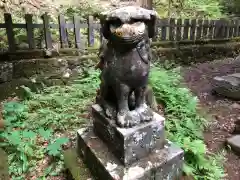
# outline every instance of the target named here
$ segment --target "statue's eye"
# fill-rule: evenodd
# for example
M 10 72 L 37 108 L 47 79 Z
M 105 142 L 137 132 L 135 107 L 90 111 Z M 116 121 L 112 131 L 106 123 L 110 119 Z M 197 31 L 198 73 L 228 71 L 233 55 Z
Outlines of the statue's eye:
M 119 27 L 123 24 L 121 20 L 119 19 L 114 19 L 110 21 L 110 24 L 115 27 Z
M 130 22 L 132 24 L 139 22 L 143 22 L 142 21 L 141 19 L 136 19 L 132 18 Z

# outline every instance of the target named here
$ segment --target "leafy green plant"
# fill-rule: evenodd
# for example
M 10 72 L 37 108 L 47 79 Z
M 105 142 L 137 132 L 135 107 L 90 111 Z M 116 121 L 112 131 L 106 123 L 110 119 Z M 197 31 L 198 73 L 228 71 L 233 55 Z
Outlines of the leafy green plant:
M 36 166 L 36 164 L 46 157 L 51 157 L 51 160 L 44 171 L 45 175 L 41 175 L 41 180 L 48 176 L 58 175 L 63 168 L 63 163 L 62 150 L 63 146 L 69 142 L 69 136 L 74 133 L 79 126 L 87 120 L 88 114 L 86 107 L 90 103 L 95 94 L 98 83 L 98 72 L 90 70 L 81 77 L 79 81 L 76 81 L 73 85 L 64 87 L 55 86 L 46 88 L 40 93 L 31 92 L 29 88 L 23 87 L 26 92 L 26 99 L 20 102 L 12 101 L 5 103 L 3 109 L 3 115 L 6 123 L 6 127 L 4 131 L 0 131 L 0 139 L 4 139 L 0 142 L 0 146 L 4 148 L 9 155 L 9 173 L 13 179 L 26 179 Z
M 220 156 L 211 156 L 207 155 L 207 151 L 206 146 L 204 143 L 202 132 L 207 124 L 206 120 L 198 114 L 197 109 L 198 101 L 197 97 L 193 96 L 189 90 L 181 85 L 180 69 L 176 68 L 172 70 L 167 70 L 158 67 L 154 67 L 151 72 L 151 77 L 150 79 L 157 101 L 162 102 L 166 105 L 166 125 L 167 135 L 170 140 L 176 143 L 183 148 L 185 153 L 185 157 L 184 172 L 188 175 L 192 176 L 198 180 L 212 180 L 221 179 L 224 175 L 224 171 L 221 164 Z

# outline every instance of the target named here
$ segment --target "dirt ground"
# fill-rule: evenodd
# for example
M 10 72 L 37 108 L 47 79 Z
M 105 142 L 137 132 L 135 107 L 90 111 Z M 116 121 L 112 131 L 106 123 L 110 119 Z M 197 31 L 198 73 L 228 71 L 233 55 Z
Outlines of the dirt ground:
M 234 123 L 236 120 L 240 120 L 240 101 L 234 101 L 219 97 L 216 96 L 211 93 L 213 88 L 211 84 L 213 77 L 226 75 L 230 73 L 240 73 L 240 57 L 233 59 L 229 58 L 212 62 L 197 64 L 183 69 L 184 79 L 187 85 L 192 91 L 196 95 L 199 97 L 202 107 L 206 108 L 207 114 L 211 114 L 213 117 L 213 122 L 208 130 L 204 133 L 206 144 L 210 152 L 217 152 L 224 147 L 226 138 L 230 137 L 234 129 Z M 239 157 L 230 151 L 227 151 L 226 159 L 225 163 L 224 163 L 227 175 L 226 180 L 240 180 L 240 157 Z

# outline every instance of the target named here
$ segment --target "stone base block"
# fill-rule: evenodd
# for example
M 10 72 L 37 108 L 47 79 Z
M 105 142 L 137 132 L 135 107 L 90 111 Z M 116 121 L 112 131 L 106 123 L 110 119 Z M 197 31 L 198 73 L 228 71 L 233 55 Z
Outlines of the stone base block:
M 94 133 L 104 141 L 114 155 L 125 165 L 130 164 L 146 156 L 150 153 L 156 148 L 160 149 L 164 147 L 165 141 L 164 124 L 165 118 L 158 114 L 156 112 L 152 121 L 142 124 L 136 126 L 132 128 L 120 128 L 116 125 L 115 120 L 110 119 L 105 116 L 103 111 L 101 107 L 97 104 L 92 106 L 93 125 Z
M 235 135 L 227 139 L 228 146 L 229 144 L 231 148 L 236 154 L 240 155 L 240 135 Z
M 83 160 L 88 167 L 95 180 L 153 180 L 176 180 L 180 179 L 183 162 L 183 150 L 177 147 L 170 142 L 167 143 L 163 149 L 155 149 L 151 154 L 128 166 L 124 166 L 109 150 L 105 144 L 94 133 L 92 127 L 87 128 L 79 129 L 77 136 L 78 136 L 77 143 L 77 151 L 79 155 Z

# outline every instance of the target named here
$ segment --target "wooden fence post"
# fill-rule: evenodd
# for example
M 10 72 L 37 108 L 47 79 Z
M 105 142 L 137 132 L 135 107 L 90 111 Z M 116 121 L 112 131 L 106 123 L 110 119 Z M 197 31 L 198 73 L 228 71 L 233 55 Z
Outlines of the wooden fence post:
M 173 18 L 171 18 L 169 24 L 170 25 L 169 32 L 169 39 L 170 41 L 174 41 L 175 37 L 174 39 L 175 35 L 175 19 Z
M 240 26 L 239 20 L 235 20 L 234 23 L 235 21 L 234 25 L 235 23 L 234 33 L 234 37 L 238 37 L 239 33 L 239 24 Z
M 196 40 L 198 40 L 202 38 L 202 26 L 203 20 L 201 19 L 199 19 L 198 22 L 196 36 Z
M 196 25 L 196 19 L 192 19 L 191 21 L 191 25 L 190 36 L 190 40 L 195 41 L 195 37 Z
M 68 42 L 67 32 L 65 19 L 63 15 L 59 15 L 58 17 L 59 27 L 60 38 L 61 48 L 65 48 L 69 47 Z
M 178 19 L 177 22 L 176 36 L 176 40 L 179 41 L 182 39 L 182 19 Z
M 230 20 L 229 27 L 229 38 L 232 38 L 233 36 L 233 20 Z
M 209 25 L 209 30 L 208 37 L 209 39 L 213 39 L 213 35 L 214 31 L 212 30 L 214 30 L 214 26 L 215 22 L 214 20 L 210 20 Z
M 224 30 L 225 28 L 224 32 L 224 36 L 227 40 L 229 36 L 229 23 L 230 25 L 229 20 L 225 20 L 225 26 Z
M 186 40 L 189 38 L 189 33 L 190 23 L 189 19 L 185 19 L 184 22 L 184 26 L 183 39 Z
M 94 30 L 93 25 L 94 21 L 93 16 L 89 16 L 88 19 L 88 46 L 90 46 L 90 47 L 94 45 Z
M 202 34 L 204 40 L 205 37 L 206 39 L 207 37 L 208 29 L 209 25 L 209 21 L 205 19 L 203 23 L 203 36 Z
M 27 37 L 29 48 L 30 49 L 34 49 L 36 48 L 34 38 L 34 30 L 33 25 L 32 14 L 26 14 L 25 17 L 26 25 Z
M 44 33 L 45 41 L 46 49 L 51 49 L 53 48 L 52 44 L 52 40 L 49 24 L 49 17 L 46 12 L 43 16 L 42 14 L 43 23 Z
M 73 19 L 74 27 L 75 44 L 75 48 L 80 49 L 82 48 L 81 43 L 80 28 L 80 18 L 78 16 L 74 15 Z
M 10 52 L 15 52 L 16 50 L 16 44 L 14 36 L 13 25 L 12 18 L 11 14 L 7 13 L 5 13 L 4 16 L 6 31 L 8 41 L 9 49 Z
M 214 39 L 219 39 L 223 37 L 222 33 L 224 29 L 223 28 L 223 24 L 221 20 L 216 20 L 215 24 L 214 35 L 213 34 Z
M 159 21 L 161 24 L 161 40 L 166 40 L 167 34 L 167 28 L 169 21 L 168 19 L 160 19 Z

